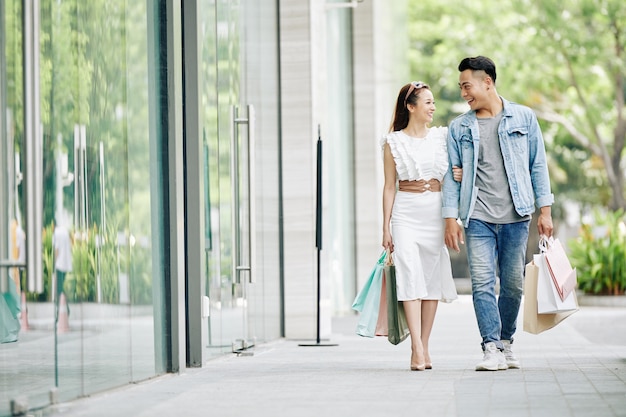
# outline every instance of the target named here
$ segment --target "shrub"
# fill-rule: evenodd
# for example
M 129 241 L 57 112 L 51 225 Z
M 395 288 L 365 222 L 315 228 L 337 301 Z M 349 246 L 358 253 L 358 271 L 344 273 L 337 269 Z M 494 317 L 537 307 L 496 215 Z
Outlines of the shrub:
M 125 271 L 129 277 L 130 300 L 132 305 L 150 305 L 152 301 L 152 250 L 149 246 L 133 245 L 125 243 L 120 246 L 118 241 L 120 234 L 117 226 L 111 226 L 104 233 L 100 233 L 95 226 L 81 233 L 72 232 L 73 240 L 72 251 L 72 272 L 68 273 L 65 285 L 65 291 L 69 302 L 95 302 L 97 298 L 97 281 L 99 273 L 101 288 L 101 303 L 116 304 L 120 302 L 119 274 Z M 54 260 L 52 242 L 54 226 L 50 224 L 44 228 L 42 237 L 43 255 L 43 271 L 44 288 L 42 293 L 35 293 L 27 292 L 28 301 L 50 301 L 52 290 L 52 278 L 54 274 Z
M 623 209 L 613 212 L 601 213 L 597 210 L 594 214 L 594 224 L 582 224 L 580 236 L 570 241 L 570 257 L 572 265 L 577 268 L 578 288 L 586 293 L 609 295 L 625 294 L 626 286 L 626 234 L 625 213 Z

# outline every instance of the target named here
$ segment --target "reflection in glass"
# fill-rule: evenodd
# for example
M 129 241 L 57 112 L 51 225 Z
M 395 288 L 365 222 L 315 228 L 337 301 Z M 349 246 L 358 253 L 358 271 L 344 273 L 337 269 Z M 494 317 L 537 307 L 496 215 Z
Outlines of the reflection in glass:
M 8 343 L 0 343 L 0 416 L 10 415 L 9 402 L 19 396 L 26 396 L 30 409 L 47 405 L 51 400 L 64 401 L 152 376 L 164 370 L 164 360 L 155 342 L 162 332 L 155 328 L 155 315 L 162 315 L 162 303 L 152 299 L 155 286 L 163 287 L 162 274 L 153 268 L 154 251 L 160 246 L 162 231 L 153 227 L 153 193 L 151 149 L 156 138 L 150 138 L 150 101 L 155 99 L 148 87 L 151 68 L 148 64 L 148 17 L 147 2 L 112 1 L 39 0 L 39 27 L 30 28 L 40 36 L 39 67 L 40 102 L 33 104 L 41 113 L 43 163 L 42 240 L 42 289 L 35 288 L 26 281 L 23 267 L 0 267 L 0 312 L 9 311 L 18 330 L 11 330 L 0 313 L 0 340 L 6 331 Z M 22 25 L 22 0 L 0 1 L 0 164 L 10 176 L 0 187 L 1 221 L 0 261 L 23 259 L 24 229 L 33 214 L 26 206 L 22 176 L 30 175 L 23 156 L 32 144 L 24 139 L 23 55 L 22 40 L 29 28 Z

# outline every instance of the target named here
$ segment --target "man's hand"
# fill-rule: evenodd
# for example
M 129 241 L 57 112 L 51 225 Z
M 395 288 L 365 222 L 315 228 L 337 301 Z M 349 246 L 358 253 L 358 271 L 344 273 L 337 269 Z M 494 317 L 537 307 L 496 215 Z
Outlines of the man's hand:
M 459 242 L 464 245 L 463 237 L 463 233 L 460 226 L 455 219 L 451 218 L 445 218 L 446 225 L 445 234 L 445 244 L 451 249 L 455 250 L 456 252 L 460 252 Z
M 453 174 L 453 178 L 455 181 L 460 183 L 462 180 L 462 176 L 463 172 L 462 168 L 457 166 L 453 166 L 452 169 Z
M 537 224 L 539 236 L 544 235 L 548 237 L 551 237 L 553 233 L 553 226 L 551 214 L 551 206 L 545 206 L 540 208 L 540 214 L 538 218 L 538 222 Z

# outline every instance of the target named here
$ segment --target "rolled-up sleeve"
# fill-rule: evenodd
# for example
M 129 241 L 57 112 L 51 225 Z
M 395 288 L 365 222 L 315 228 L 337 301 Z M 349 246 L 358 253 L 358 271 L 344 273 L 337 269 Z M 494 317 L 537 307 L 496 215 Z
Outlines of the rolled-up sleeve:
M 442 218 L 459 218 L 459 207 L 460 183 L 455 181 L 453 177 L 452 168 L 453 166 L 462 167 L 461 157 L 457 143 L 454 139 L 452 133 L 453 129 L 449 127 L 447 138 L 447 150 L 449 163 L 447 171 L 443 181 L 443 196 Z

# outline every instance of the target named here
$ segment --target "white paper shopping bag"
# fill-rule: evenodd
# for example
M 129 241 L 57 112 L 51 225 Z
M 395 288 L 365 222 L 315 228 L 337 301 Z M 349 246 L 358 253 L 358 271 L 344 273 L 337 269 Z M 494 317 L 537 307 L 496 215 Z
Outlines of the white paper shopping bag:
M 537 310 L 538 314 L 549 314 L 570 311 L 574 311 L 578 310 L 578 305 L 575 291 L 571 291 L 564 301 L 561 298 L 550 275 L 544 253 L 533 255 L 533 261 L 538 268 L 537 291 Z
M 545 253 L 545 257 L 548 271 L 556 287 L 558 293 L 561 299 L 565 300 L 575 289 L 577 281 L 577 276 L 576 269 L 572 268 L 564 248 L 559 239 L 553 239 L 551 238 L 549 242 L 547 251 Z

